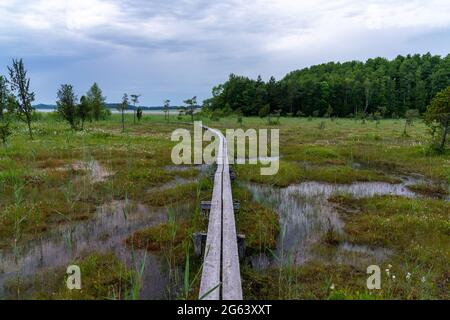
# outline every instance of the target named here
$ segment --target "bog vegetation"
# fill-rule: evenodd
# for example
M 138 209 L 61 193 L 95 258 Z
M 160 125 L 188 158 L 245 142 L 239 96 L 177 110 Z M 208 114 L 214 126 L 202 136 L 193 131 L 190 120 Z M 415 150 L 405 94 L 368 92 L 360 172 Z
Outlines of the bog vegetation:
M 449 59 L 426 55 L 400 57 L 390 61 L 375 58 L 364 63 L 327 64 L 291 73 L 279 82 L 272 79 L 267 83 L 234 76 L 226 83 L 214 89 L 212 99 L 205 101 L 203 110 L 196 112 L 196 97 L 188 98 L 178 114 L 170 114 L 170 100 L 164 101 L 164 115 L 147 115 L 139 107 L 139 94 L 124 94 L 122 103 L 116 105 L 120 113 L 112 115 L 106 107 L 106 98 L 96 83 L 79 99 L 74 86 L 65 83 L 57 90 L 57 112 L 42 115 L 33 111 L 34 92 L 23 62 L 15 59 L 7 76 L 0 76 L 0 220 L 0 248 L 12 248 L 18 260 L 23 245 L 62 225 L 79 223 L 92 219 L 98 208 L 111 201 L 134 202 L 155 210 L 164 210 L 167 218 L 154 225 L 130 232 L 123 241 L 132 250 L 147 250 L 159 256 L 174 279 L 169 289 L 171 298 L 196 298 L 202 261 L 194 257 L 192 235 L 207 228 L 207 218 L 200 214 L 199 202 L 211 198 L 211 181 L 194 167 L 178 171 L 170 169 L 171 131 L 197 118 L 213 128 L 280 128 L 280 170 L 276 176 L 260 176 L 258 167 L 248 165 L 236 166 L 237 181 L 233 183 L 233 197 L 242 205 L 236 217 L 237 231 L 245 234 L 248 258 L 263 253 L 273 257 L 284 232 L 279 220 L 280 212 L 254 197 L 247 187 L 250 182 L 267 185 L 274 190 L 308 182 L 347 185 L 357 182 L 400 183 L 404 176 L 420 175 L 423 181 L 407 187 L 421 197 L 411 198 L 391 195 L 357 198 L 347 194 L 333 194 L 327 201 L 335 208 L 344 224 L 344 234 L 336 235 L 332 230 L 319 237 L 314 249 L 318 255 L 337 255 L 342 244 L 386 249 L 392 254 L 384 261 L 383 290 L 370 293 L 365 286 L 366 275 L 364 267 L 334 261 L 312 260 L 304 264 L 272 265 L 263 270 L 255 270 L 246 259 L 241 265 L 245 298 L 313 298 L 317 299 L 376 298 L 448 298 L 448 250 L 441 250 L 449 247 L 448 226 L 450 207 L 447 201 L 450 178 L 448 136 L 450 117 Z M 84 257 L 73 260 L 86 270 L 85 292 L 69 293 L 64 286 L 64 270 L 60 266 L 45 276 L 45 286 L 19 281 L 7 284 L 16 298 L 26 298 L 24 288 L 36 288 L 33 298 L 138 298 L 142 269 L 131 269 L 112 254 L 90 252 Z M 134 206 L 124 205 L 123 216 L 127 219 L 133 215 Z M 181 214 L 173 214 L 174 206 L 186 206 Z M 130 96 L 134 115 L 125 112 L 129 106 Z M 353 115 L 351 119 L 340 118 Z

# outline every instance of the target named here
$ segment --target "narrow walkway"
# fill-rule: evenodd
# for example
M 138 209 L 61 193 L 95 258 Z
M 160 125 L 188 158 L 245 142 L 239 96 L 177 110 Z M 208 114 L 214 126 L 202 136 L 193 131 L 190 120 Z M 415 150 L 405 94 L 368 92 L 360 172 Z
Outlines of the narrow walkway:
M 219 147 L 216 159 L 217 167 L 214 178 L 214 183 L 206 242 L 204 254 L 203 267 L 200 287 L 199 298 L 207 300 L 242 300 L 242 291 L 238 250 L 236 229 L 232 195 L 228 157 L 227 142 L 222 133 L 218 130 L 205 127 L 205 129 L 209 130 L 219 138 Z

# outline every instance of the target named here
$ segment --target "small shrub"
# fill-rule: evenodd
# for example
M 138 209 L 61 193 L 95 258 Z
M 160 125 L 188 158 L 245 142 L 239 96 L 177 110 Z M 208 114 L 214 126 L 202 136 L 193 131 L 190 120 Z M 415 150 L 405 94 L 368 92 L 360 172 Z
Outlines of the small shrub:
M 139 106 L 136 111 L 136 116 L 139 122 L 142 118 L 143 112 L 141 108 Z
M 0 139 L 2 140 L 3 144 L 6 144 L 8 138 L 12 133 L 11 128 L 10 130 L 9 122 L 4 122 L 6 123 L 0 123 Z

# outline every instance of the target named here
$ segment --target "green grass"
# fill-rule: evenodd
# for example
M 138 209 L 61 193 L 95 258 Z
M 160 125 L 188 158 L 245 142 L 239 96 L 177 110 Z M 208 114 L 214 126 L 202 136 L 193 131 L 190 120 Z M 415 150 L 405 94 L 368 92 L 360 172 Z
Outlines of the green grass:
M 443 248 L 450 248 L 450 204 L 441 200 L 425 199 L 410 199 L 401 197 L 387 196 L 359 199 L 354 199 L 343 196 L 337 196 L 331 200 L 341 205 L 341 214 L 345 222 L 346 239 L 351 243 L 385 247 L 394 251 L 391 264 L 395 266 L 399 275 L 399 282 L 395 284 L 396 294 L 404 298 L 435 298 L 448 299 L 448 266 L 450 262 L 450 251 Z M 414 274 L 414 282 L 418 287 L 411 286 L 411 281 L 405 281 L 404 275 L 409 272 Z M 424 288 L 420 283 L 423 276 L 429 284 Z
M 135 125 L 129 124 L 126 132 L 121 134 L 119 121 L 117 115 L 106 121 L 87 123 L 85 131 L 72 131 L 65 123 L 57 121 L 53 115 L 42 115 L 41 120 L 33 124 L 36 138 L 30 141 L 26 134 L 25 127 L 20 123 L 15 124 L 15 133 L 6 146 L 0 147 L 0 247 L 32 238 L 61 223 L 90 218 L 98 206 L 113 199 L 148 197 L 148 204 L 163 206 L 171 202 L 170 195 L 160 195 L 155 192 L 147 192 L 150 188 L 155 188 L 176 178 L 196 178 L 199 170 L 176 171 L 165 170 L 165 166 L 171 165 L 170 154 L 174 142 L 170 141 L 170 133 L 181 125 L 164 123 L 158 116 L 147 118 Z M 87 163 L 94 160 L 112 174 L 103 181 L 91 183 L 89 175 L 81 168 L 74 169 L 73 165 L 79 163 Z M 184 193 L 171 192 L 177 196 L 175 201 L 188 198 L 194 194 L 184 186 Z M 126 122 L 131 122 L 130 115 Z
M 368 290 L 366 286 L 367 276 L 365 266 L 334 262 L 334 260 L 315 258 L 301 266 L 286 265 L 280 268 L 273 268 L 258 272 L 246 266 L 242 270 L 244 294 L 248 299 L 448 299 L 449 286 L 448 267 L 450 260 L 450 251 L 444 248 L 450 248 L 450 204 L 441 200 L 427 199 L 412 199 L 394 196 L 378 196 L 370 198 L 355 199 L 345 195 L 336 195 L 329 200 L 338 206 L 341 217 L 345 221 L 344 235 L 337 238 L 337 244 L 344 241 L 351 244 L 364 245 L 370 248 L 385 248 L 391 251 L 380 267 L 382 272 L 381 290 Z M 336 254 L 337 250 L 336 244 L 330 245 L 323 242 L 315 245 L 316 254 Z
M 427 196 L 435 197 L 440 198 L 444 197 L 449 194 L 449 187 L 444 184 L 428 183 L 416 183 L 418 184 L 409 185 L 408 188 L 409 189 L 417 193 Z
M 285 187 L 291 184 L 300 183 L 306 181 L 316 181 L 334 183 L 349 184 L 355 182 L 379 181 L 391 183 L 397 183 L 401 181 L 397 178 L 385 173 L 380 170 L 356 169 L 346 165 L 337 165 L 331 164 L 327 166 L 323 165 L 317 166 L 306 166 L 302 163 L 292 162 L 281 159 L 278 174 L 271 176 L 264 176 L 260 175 L 260 165 L 237 165 L 238 178 L 244 181 L 248 181 L 258 183 L 269 184 L 280 187 Z
M 26 280 L 11 280 L 7 286 L 10 298 L 17 299 L 73 300 L 123 299 L 132 299 L 132 290 L 137 277 L 136 272 L 130 270 L 115 257 L 112 253 L 104 254 L 93 253 L 82 259 L 74 261 L 71 264 L 79 266 L 81 275 L 81 290 L 71 290 L 67 288 L 66 281 L 67 277 L 65 268 L 59 268 L 34 277 L 34 278 Z M 33 287 L 33 292 L 26 291 L 29 287 Z
M 206 229 L 207 221 L 198 211 L 199 200 L 210 200 L 212 184 L 209 180 L 198 176 L 198 170 L 173 171 L 166 167 L 171 165 L 170 152 L 175 142 L 170 141 L 171 132 L 178 127 L 192 128 L 173 116 L 170 123 L 165 122 L 162 115 L 145 115 L 142 121 L 133 126 L 132 115 L 126 115 L 126 129 L 123 134 L 119 114 L 99 122 L 86 123 L 86 131 L 74 131 L 50 114 L 33 123 L 35 139 L 30 142 L 25 125 L 16 122 L 14 133 L 7 145 L 0 147 L 0 247 L 18 246 L 30 239 L 42 236 L 46 231 L 59 225 L 90 218 L 98 206 L 114 199 L 128 199 L 161 208 L 186 203 L 192 211 L 158 226 L 138 231 L 129 242 L 130 246 L 157 250 L 166 259 L 171 273 L 189 262 L 188 282 L 190 289 L 182 295 L 189 298 L 196 297 L 198 286 L 197 276 L 202 262 L 193 258 L 191 234 Z M 396 252 L 389 261 L 397 277 L 397 282 L 383 274 L 383 291 L 369 292 L 365 289 L 366 271 L 355 266 L 330 264 L 314 261 L 300 267 L 289 267 L 258 272 L 242 266 L 244 293 L 245 298 L 331 299 L 404 298 L 448 298 L 448 250 L 449 246 L 448 204 L 441 200 L 409 199 L 394 197 L 379 197 L 358 200 L 342 197 L 333 199 L 341 207 L 346 236 L 337 240 L 372 246 L 383 246 Z M 417 121 L 408 130 L 408 136 L 403 135 L 404 120 L 383 120 L 379 123 L 368 121 L 364 124 L 351 119 L 326 120 L 322 119 L 280 118 L 280 124 L 267 125 L 266 119 L 244 118 L 240 125 L 233 116 L 215 121 L 203 119 L 204 123 L 215 128 L 280 128 L 280 170 L 276 176 L 260 176 L 259 166 L 235 165 L 238 182 L 249 181 L 283 187 L 304 181 L 320 181 L 332 183 L 350 183 L 358 181 L 380 181 L 396 183 L 398 174 L 418 173 L 431 180 L 431 184 L 411 186 L 414 191 L 429 195 L 444 195 L 450 181 L 450 153 L 436 154 L 429 151 L 429 137 L 426 125 Z M 126 298 L 130 274 L 112 258 L 94 255 L 80 262 L 89 271 L 86 290 L 81 296 L 68 296 L 61 286 L 64 273 L 56 272 L 59 286 L 53 287 L 51 293 L 43 289 L 40 298 Z M 246 190 L 236 183 L 233 187 L 233 198 L 241 202 L 241 212 L 236 215 L 238 232 L 245 233 L 248 252 L 263 252 L 275 248 L 279 230 L 277 213 L 255 202 Z M 102 181 L 92 183 L 90 174 L 74 164 L 87 163 L 96 160 L 110 175 Z M 103 278 L 94 270 L 105 270 L 110 264 L 112 278 Z M 319 250 L 332 252 L 336 247 L 325 242 Z M 176 185 L 177 178 L 196 180 L 188 184 Z M 408 271 L 414 275 L 409 282 L 404 279 Z M 320 129 L 322 120 L 326 125 Z
M 240 202 L 240 209 L 236 216 L 236 221 L 237 231 L 245 235 L 246 237 L 245 242 L 247 253 L 256 252 L 265 252 L 276 247 L 276 242 L 279 231 L 279 225 L 277 213 L 270 209 L 263 206 L 255 201 L 246 189 L 237 185 L 233 185 L 233 198 Z
M 280 153 L 284 162 L 305 162 L 311 165 L 348 165 L 356 162 L 373 169 L 387 170 L 396 172 L 419 173 L 438 181 L 450 182 L 450 175 L 449 150 L 443 154 L 435 154 L 429 150 L 430 137 L 427 126 L 420 122 L 416 122 L 409 130 L 407 138 L 403 134 L 404 120 L 383 120 L 378 124 L 372 120 L 363 124 L 352 119 L 325 120 L 326 124 L 325 129 L 319 129 L 319 123 L 324 119 L 314 119 L 310 121 L 304 118 L 281 118 L 279 125 L 267 125 L 265 119 L 253 118 L 244 118 L 243 124 L 238 124 L 234 118 L 226 118 L 219 121 L 207 121 L 208 125 L 219 128 L 280 128 Z

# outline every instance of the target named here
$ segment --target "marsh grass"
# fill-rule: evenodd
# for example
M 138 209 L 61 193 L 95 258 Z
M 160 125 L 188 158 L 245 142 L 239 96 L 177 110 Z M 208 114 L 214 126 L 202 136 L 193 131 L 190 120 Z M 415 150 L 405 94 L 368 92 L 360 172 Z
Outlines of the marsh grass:
M 252 194 L 244 187 L 233 183 L 233 199 L 240 202 L 240 208 L 239 213 L 236 214 L 236 224 L 238 232 L 246 235 L 245 243 L 248 254 L 259 252 L 260 253 L 275 248 L 280 227 L 278 221 L 278 216 L 274 211 L 267 206 L 262 205 L 253 199 Z
M 0 241 L 0 247 L 32 238 L 57 224 L 74 222 L 91 217 L 98 206 L 109 200 L 126 198 L 135 199 L 144 194 L 148 188 L 159 185 L 173 179 L 177 176 L 195 177 L 194 170 L 183 172 L 169 172 L 163 168 L 170 164 L 170 149 L 173 144 L 170 140 L 170 133 L 177 125 L 160 124 L 152 119 L 146 119 L 131 128 L 127 134 L 119 133 L 114 118 L 102 122 L 87 124 L 85 131 L 75 131 L 68 129 L 64 123 L 60 122 L 52 115 L 42 115 L 41 119 L 33 124 L 36 137 L 31 143 L 27 138 L 20 123 L 7 148 L 0 148 Z M 100 182 L 92 182 L 88 164 L 95 160 L 113 175 Z M 166 205 L 167 197 L 161 200 L 150 200 L 149 204 Z M 179 199 L 191 196 L 194 192 L 187 191 L 178 196 Z M 14 198 L 20 185 L 22 200 Z M 158 199 L 158 195 L 147 195 L 151 199 Z
M 133 296 L 133 285 L 137 276 L 135 271 L 129 269 L 116 258 L 114 254 L 110 253 L 103 254 L 97 253 L 93 253 L 83 258 L 76 260 L 71 263 L 79 266 L 82 275 L 81 284 L 81 290 L 69 290 L 66 285 L 67 276 L 65 268 L 56 268 L 30 278 L 18 280 L 14 279 L 6 284 L 6 290 L 9 294 L 8 298 L 17 299 L 73 300 L 121 299 L 128 299 Z
M 410 190 L 423 195 L 433 197 L 439 198 L 443 198 L 449 194 L 449 187 L 442 183 L 418 183 L 416 184 L 406 186 L 410 189 Z
M 281 159 L 278 174 L 273 176 L 264 176 L 260 175 L 260 165 L 241 165 L 236 168 L 240 179 L 247 181 L 272 185 L 276 187 L 286 187 L 292 184 L 308 181 L 315 181 L 333 183 L 349 184 L 355 182 L 378 181 L 392 183 L 398 183 L 402 181 L 380 170 L 360 169 L 356 169 L 348 165 L 335 165 L 331 164 L 327 165 L 304 165 L 304 163 L 293 162 Z
M 211 192 L 211 184 L 207 178 L 202 178 L 199 182 L 188 186 L 191 193 L 187 202 L 191 204 L 187 208 L 193 212 L 186 212 L 181 215 L 175 213 L 171 206 L 180 205 L 176 203 L 182 200 L 186 201 L 184 198 L 172 197 L 172 194 L 179 194 L 180 186 L 170 189 L 161 191 L 165 200 L 160 203 L 167 205 L 167 221 L 154 227 L 147 228 L 137 231 L 126 240 L 127 244 L 136 248 L 144 249 L 158 254 L 163 257 L 168 272 L 169 282 L 167 289 L 167 295 L 169 298 L 194 299 L 197 297 L 199 286 L 199 275 L 201 271 L 201 264 L 198 259 L 194 259 L 192 247 L 192 234 L 197 231 L 206 229 L 207 220 L 201 215 L 199 205 L 202 198 L 210 196 Z
M 449 236 L 450 206 L 448 202 L 432 199 L 414 199 L 396 196 L 379 196 L 357 199 L 345 194 L 336 194 L 328 200 L 337 205 L 338 211 L 345 223 L 344 232 L 337 237 L 332 236 L 332 244 L 329 240 L 330 235 L 325 233 L 322 240 L 313 247 L 315 255 L 304 264 L 298 265 L 289 257 L 284 257 L 285 264 L 274 264 L 266 270 L 257 271 L 245 265 L 242 270 L 244 295 L 250 299 L 417 299 L 448 299 L 449 280 L 447 267 L 450 261 L 448 250 L 442 250 L 450 247 Z M 367 265 L 319 258 L 321 256 L 327 257 L 339 254 L 335 240 L 369 248 L 385 248 L 391 250 L 380 265 L 382 272 L 381 290 L 368 290 L 366 286 L 367 275 L 366 270 Z M 283 235 L 281 231 L 279 246 L 283 247 Z M 275 257 L 275 262 L 283 257 Z
M 14 245 L 19 256 L 21 243 L 41 235 L 58 224 L 74 224 L 81 219 L 89 219 L 99 205 L 112 200 L 138 200 L 155 207 L 167 207 L 192 201 L 196 203 L 184 217 L 168 218 L 167 224 L 140 231 L 132 241 L 133 246 L 159 251 L 166 260 L 175 283 L 171 298 L 198 298 L 198 274 L 202 262 L 193 258 L 191 233 L 206 229 L 207 221 L 199 212 L 198 203 L 211 197 L 211 181 L 196 175 L 195 170 L 175 172 L 165 168 L 170 164 L 171 132 L 178 127 L 192 128 L 182 123 L 190 119 L 182 116 L 167 123 L 162 116 L 146 115 L 134 126 L 130 117 L 126 117 L 127 131 L 122 133 L 119 118 L 114 115 L 108 120 L 86 124 L 86 131 L 73 131 L 53 115 L 43 115 L 33 125 L 35 139 L 30 143 L 25 126 L 19 123 L 8 144 L 0 148 L 0 247 Z M 242 271 L 245 298 L 328 299 L 407 298 L 448 298 L 448 256 L 441 248 L 448 248 L 448 205 L 441 200 L 409 199 L 390 197 L 358 200 L 342 197 L 331 200 L 339 203 L 346 226 L 347 242 L 372 246 L 383 246 L 393 250 L 395 254 L 382 268 L 391 270 L 383 273 L 383 289 L 379 292 L 369 292 L 365 289 L 366 271 L 355 266 L 312 261 L 298 267 L 295 262 L 259 273 L 243 264 Z M 441 154 L 429 152 L 427 127 L 418 122 L 408 130 L 408 136 L 402 135 L 403 123 L 395 120 L 368 121 L 363 124 L 350 119 L 341 119 L 321 125 L 324 119 L 281 118 L 277 125 L 256 117 L 245 118 L 239 124 L 232 116 L 218 120 L 203 118 L 203 123 L 216 128 L 280 128 L 280 170 L 276 176 L 260 176 L 258 166 L 236 165 L 238 181 L 252 181 L 279 187 L 310 180 L 334 183 L 351 183 L 357 181 L 376 181 L 397 182 L 390 174 L 418 173 L 446 187 L 450 179 L 449 152 Z M 78 261 L 90 272 L 86 290 L 79 294 L 65 292 L 62 287 L 64 272 L 55 272 L 57 287 L 42 289 L 39 298 L 137 298 L 138 285 L 134 273 L 116 262 L 114 257 L 90 258 Z M 280 232 L 276 213 L 267 206 L 256 202 L 239 185 L 233 184 L 233 198 L 241 201 L 241 211 L 237 216 L 237 231 L 245 233 L 249 252 L 272 252 Z M 95 160 L 113 175 L 93 184 L 86 168 L 74 169 L 73 163 L 88 163 Z M 161 190 L 157 189 L 177 177 L 198 179 L 192 183 Z M 26 281 L 17 276 L 14 287 L 16 296 L 21 298 L 26 290 Z M 416 186 L 418 192 L 429 187 Z M 328 246 L 325 250 L 336 250 L 336 246 Z M 123 216 L 129 217 L 126 208 Z
M 448 236 L 450 228 L 450 206 L 448 202 L 430 199 L 413 199 L 391 196 L 378 196 L 370 198 L 356 199 L 343 196 L 338 196 L 329 200 L 339 203 L 341 215 L 346 223 L 344 228 L 347 242 L 389 248 L 395 251 L 389 263 L 395 267 L 396 271 L 390 271 L 390 277 L 386 291 L 381 292 L 390 298 L 398 297 L 407 298 L 448 298 L 448 288 L 449 280 L 447 267 L 450 261 L 449 251 L 441 249 L 450 247 L 450 240 Z M 358 212 L 345 210 L 348 207 L 357 208 Z M 405 278 L 408 273 L 412 275 L 409 279 Z M 396 272 L 396 277 L 391 277 Z M 424 276 L 425 281 L 421 281 Z
M 131 278 L 131 288 L 129 288 L 129 293 L 125 296 L 130 300 L 138 300 L 145 270 L 146 263 L 147 259 L 147 251 L 144 251 L 144 254 L 140 261 L 138 259 L 136 256 L 136 251 L 132 246 L 131 251 L 131 259 L 132 259 L 131 263 L 134 268 L 135 272 Z

